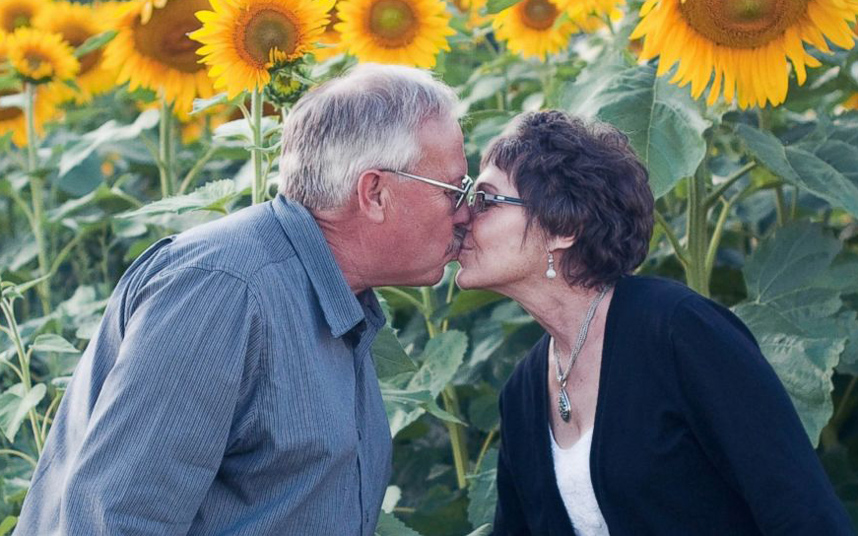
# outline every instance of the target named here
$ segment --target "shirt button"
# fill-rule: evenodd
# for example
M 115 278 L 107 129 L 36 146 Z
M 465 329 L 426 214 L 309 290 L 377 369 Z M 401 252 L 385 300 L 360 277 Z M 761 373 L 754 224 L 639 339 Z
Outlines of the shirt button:
M 362 435 L 360 430 L 357 431 L 358 439 L 360 441 L 362 441 Z

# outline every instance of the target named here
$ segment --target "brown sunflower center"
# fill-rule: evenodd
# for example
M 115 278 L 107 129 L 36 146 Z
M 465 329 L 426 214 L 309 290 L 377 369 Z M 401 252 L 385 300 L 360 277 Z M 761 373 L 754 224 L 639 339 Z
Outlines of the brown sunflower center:
M 31 26 L 31 20 L 34 15 L 34 13 L 29 6 L 13 6 L 4 15 L 2 23 L 2 29 L 9 33 L 20 27 L 27 27 Z
M 21 108 L 13 106 L 6 107 L 0 106 L 0 121 L 4 121 L 11 120 L 21 117 L 23 115 L 23 111 Z M 17 91 L 11 90 L 0 90 L 0 97 L 11 95 L 18 93 Z
M 288 56 L 294 53 L 299 41 L 299 28 L 289 14 L 278 9 L 265 8 L 248 12 L 246 20 L 239 24 L 243 30 L 238 47 L 250 61 L 261 67 L 268 63 L 271 50 L 276 49 Z
M 24 56 L 24 60 L 26 63 L 28 68 L 32 73 L 40 69 L 46 62 L 50 67 L 51 59 L 37 51 L 28 51 Z
M 69 23 L 59 29 L 59 32 L 67 42 L 69 42 L 75 49 L 81 45 L 94 34 L 85 28 L 77 24 Z M 79 74 L 83 75 L 95 67 L 101 57 L 101 49 L 89 53 L 79 58 L 80 64 L 80 69 Z
M 703 36 L 720 45 L 733 48 L 755 48 L 763 45 L 782 35 L 787 28 L 797 23 L 806 12 L 808 0 L 687 0 L 679 4 L 680 12 L 691 27 Z
M 522 22 L 528 27 L 537 30 L 543 31 L 552 27 L 559 14 L 556 6 L 547 0 L 527 0 L 521 8 Z
M 409 44 L 416 35 L 418 27 L 418 21 L 415 13 L 407 1 L 400 0 L 378 0 L 373 4 L 369 13 L 369 27 L 370 33 L 381 41 L 386 47 L 399 47 Z
M 133 30 L 135 46 L 140 53 L 174 69 L 187 73 L 196 73 L 206 67 L 198 62 L 199 56 L 195 53 L 201 44 L 190 39 L 187 34 L 200 28 L 201 24 L 194 16 L 195 12 L 210 9 L 209 0 L 171 0 L 162 8 L 154 10 L 151 19 L 145 24 L 141 24 L 138 18 L 135 22 Z

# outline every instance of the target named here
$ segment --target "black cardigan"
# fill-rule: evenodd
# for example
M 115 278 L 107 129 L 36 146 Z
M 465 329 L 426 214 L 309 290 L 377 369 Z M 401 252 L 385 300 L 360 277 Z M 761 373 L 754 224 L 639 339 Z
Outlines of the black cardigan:
M 625 277 L 617 284 L 607 317 L 590 463 L 594 491 L 611 535 L 737 535 L 784 534 L 829 536 L 855 534 L 843 507 L 835 495 L 788 396 L 748 329 L 730 311 L 677 283 L 650 277 Z M 496 535 L 573 536 L 574 532 L 557 487 L 548 435 L 547 364 L 548 335 L 544 335 L 519 364 L 501 393 L 501 443 L 497 475 L 498 499 L 494 530 Z

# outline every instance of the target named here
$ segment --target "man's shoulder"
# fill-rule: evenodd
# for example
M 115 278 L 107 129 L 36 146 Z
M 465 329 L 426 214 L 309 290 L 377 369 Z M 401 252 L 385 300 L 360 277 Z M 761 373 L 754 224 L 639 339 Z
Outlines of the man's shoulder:
M 190 229 L 175 236 L 170 246 L 169 256 L 172 269 L 185 268 L 196 268 L 224 272 L 249 282 L 257 272 L 273 265 L 286 263 L 295 256 L 295 251 L 284 233 L 270 207 L 270 202 L 243 209 L 214 221 Z

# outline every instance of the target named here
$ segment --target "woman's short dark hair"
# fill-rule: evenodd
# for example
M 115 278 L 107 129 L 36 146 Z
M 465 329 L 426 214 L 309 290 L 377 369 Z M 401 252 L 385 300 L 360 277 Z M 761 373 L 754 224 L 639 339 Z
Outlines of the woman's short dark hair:
M 648 172 L 631 148 L 627 137 L 611 125 L 595 121 L 587 122 L 560 111 L 550 110 L 526 113 L 517 117 L 502 135 L 493 140 L 482 159 L 482 168 L 492 164 L 508 175 L 527 205 L 528 231 L 535 220 L 549 236 L 574 236 L 575 242 L 560 258 L 560 269 L 569 284 L 593 288 L 613 283 L 639 266 L 646 257 L 653 228 L 654 199 L 648 184 Z

